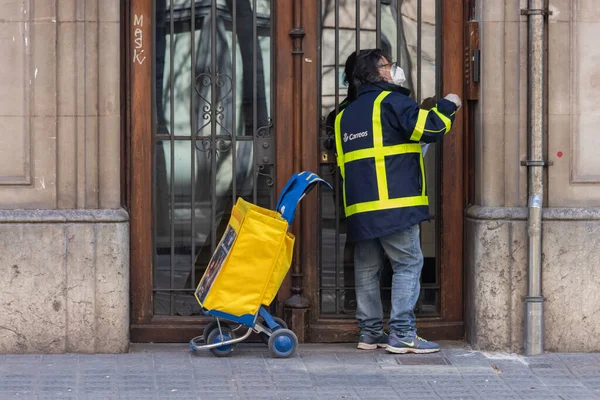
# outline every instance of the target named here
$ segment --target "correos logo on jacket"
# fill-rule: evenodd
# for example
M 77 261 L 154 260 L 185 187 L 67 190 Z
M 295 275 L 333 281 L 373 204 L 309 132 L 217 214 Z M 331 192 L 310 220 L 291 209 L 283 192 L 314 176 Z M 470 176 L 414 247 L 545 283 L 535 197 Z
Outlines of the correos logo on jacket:
M 351 141 L 355 139 L 362 138 L 368 136 L 368 131 L 365 131 L 361 132 L 353 134 L 344 133 L 343 137 L 343 141 L 346 142 Z

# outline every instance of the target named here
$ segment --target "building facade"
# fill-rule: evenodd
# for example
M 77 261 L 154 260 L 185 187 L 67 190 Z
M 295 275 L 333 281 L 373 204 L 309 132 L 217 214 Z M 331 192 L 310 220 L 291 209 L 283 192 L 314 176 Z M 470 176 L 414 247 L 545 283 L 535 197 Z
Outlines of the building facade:
M 600 260 L 599 208 L 600 202 L 600 162 L 591 154 L 599 143 L 593 127 L 597 112 L 596 76 L 599 70 L 595 59 L 597 51 L 591 41 L 599 28 L 600 4 L 593 1 L 549 1 L 546 54 L 547 58 L 545 100 L 547 118 L 544 130 L 545 159 L 553 164 L 546 167 L 542 236 L 542 290 L 544 299 L 545 347 L 551 351 L 598 351 L 600 344 L 595 338 L 600 326 L 600 317 L 596 305 L 599 277 L 595 267 Z M 527 175 L 520 163 L 528 158 L 527 128 L 528 124 L 527 67 L 527 18 L 519 11 L 528 7 L 525 1 L 485 2 L 476 7 L 476 18 L 481 21 L 482 79 L 480 98 L 475 111 L 475 130 L 474 165 L 475 185 L 473 204 L 466 212 L 466 296 L 467 335 L 476 347 L 520 351 L 523 345 L 524 297 L 527 293 Z
M 121 119 L 120 28 L 121 12 L 119 2 L 63 1 L 3 1 L 1 9 L 2 48 L 5 55 L 1 64 L 1 79 L 4 96 L 0 107 L 2 124 L 0 166 L 0 248 L 2 321 L 0 331 L 0 352 L 113 352 L 126 350 L 129 342 L 129 219 L 121 200 Z
M 345 60 L 355 49 L 381 47 L 406 70 L 408 87 L 417 101 L 454 92 L 465 101 L 450 135 L 427 151 L 425 162 L 432 220 L 421 225 L 421 240 L 425 258 L 421 295 L 417 308 L 419 333 L 429 339 L 466 339 L 477 349 L 523 352 L 528 273 L 528 184 L 527 180 L 529 100 L 528 16 L 520 11 L 530 8 L 527 1 L 439 0 L 288 0 L 126 0 L 39 2 L 26 0 L 1 2 L 2 45 L 9 56 L 0 61 L 0 81 L 6 95 L 0 101 L 0 247 L 0 301 L 5 310 L 0 317 L 0 352 L 124 352 L 131 342 L 185 342 L 200 334 L 206 322 L 192 294 L 226 225 L 233 202 L 238 196 L 270 208 L 291 173 L 311 169 L 332 183 L 336 190 L 311 194 L 303 202 L 293 229 L 298 238 L 291 272 L 272 307 L 274 312 L 287 320 L 302 342 L 355 342 L 352 244 L 347 243 L 329 117 L 348 94 L 343 74 Z M 600 252 L 600 165 L 594 152 L 598 70 L 593 35 L 600 30 L 600 7 L 592 0 L 551 0 L 542 9 L 552 11 L 545 17 L 544 116 L 544 184 L 542 236 L 542 278 L 544 345 L 548 351 L 600 351 L 598 300 Z M 389 271 L 386 267 L 381 279 L 384 308 L 389 309 Z

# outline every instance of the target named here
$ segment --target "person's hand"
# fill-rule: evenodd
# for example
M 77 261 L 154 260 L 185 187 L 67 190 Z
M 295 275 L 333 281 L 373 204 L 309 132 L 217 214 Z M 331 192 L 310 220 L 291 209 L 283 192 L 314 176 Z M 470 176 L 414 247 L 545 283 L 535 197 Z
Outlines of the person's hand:
M 445 99 L 450 101 L 456 105 L 457 107 L 457 111 L 461 108 L 462 104 L 460 97 L 458 95 L 454 94 L 451 93 L 446 96 Z
M 436 104 L 436 99 L 433 97 L 428 97 L 421 102 L 420 108 L 426 110 L 431 110 Z

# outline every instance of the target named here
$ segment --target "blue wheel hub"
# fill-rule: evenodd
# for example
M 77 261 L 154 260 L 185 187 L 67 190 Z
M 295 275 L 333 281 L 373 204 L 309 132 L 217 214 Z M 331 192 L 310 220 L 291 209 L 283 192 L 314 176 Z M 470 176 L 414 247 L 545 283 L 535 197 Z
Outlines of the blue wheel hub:
M 285 335 L 278 335 L 273 342 L 273 346 L 275 350 L 279 353 L 284 354 L 290 352 L 293 348 L 294 343 L 292 339 L 289 336 Z
M 221 334 L 223 335 L 216 335 L 214 339 L 213 344 L 215 343 L 224 342 L 232 339 L 231 338 L 227 333 L 226 333 Z M 226 345 L 220 346 L 216 348 L 218 351 L 224 351 L 222 352 L 228 351 L 232 348 L 233 344 L 230 344 Z

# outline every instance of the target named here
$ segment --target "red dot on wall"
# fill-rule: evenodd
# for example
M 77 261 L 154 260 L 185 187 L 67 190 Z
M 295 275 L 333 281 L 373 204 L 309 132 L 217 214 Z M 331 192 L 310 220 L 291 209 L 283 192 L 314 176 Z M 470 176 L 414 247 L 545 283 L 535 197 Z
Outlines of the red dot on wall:
M 563 154 L 563 152 L 559 151 L 558 153 L 557 151 L 557 156 L 558 158 L 562 158 Z

